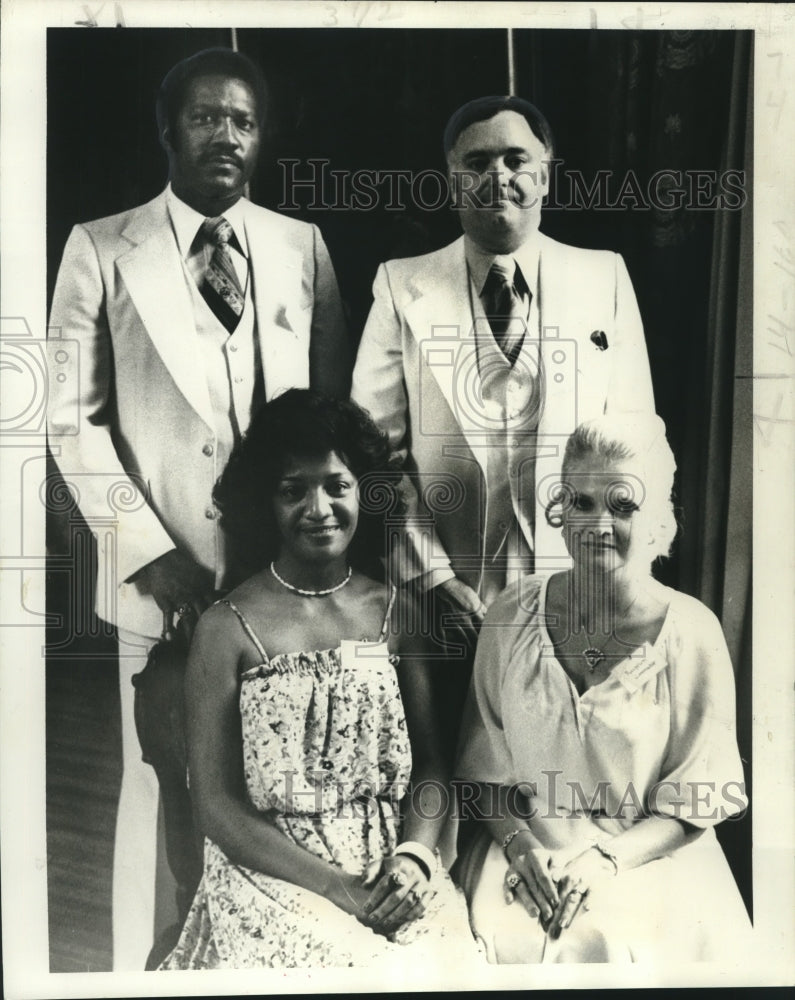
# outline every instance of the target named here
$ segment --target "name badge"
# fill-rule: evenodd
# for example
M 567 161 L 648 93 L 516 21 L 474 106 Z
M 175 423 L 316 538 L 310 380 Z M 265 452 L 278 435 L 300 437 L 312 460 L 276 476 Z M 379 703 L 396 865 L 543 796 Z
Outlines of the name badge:
M 385 660 L 389 658 L 388 644 L 384 642 L 370 642 L 358 640 L 341 640 L 341 661 L 343 669 L 352 670 L 366 668 L 371 664 L 373 659 Z
M 634 652 L 614 670 L 613 675 L 625 688 L 630 694 L 634 694 L 665 667 L 665 659 L 657 653 L 649 643 L 645 643 Z

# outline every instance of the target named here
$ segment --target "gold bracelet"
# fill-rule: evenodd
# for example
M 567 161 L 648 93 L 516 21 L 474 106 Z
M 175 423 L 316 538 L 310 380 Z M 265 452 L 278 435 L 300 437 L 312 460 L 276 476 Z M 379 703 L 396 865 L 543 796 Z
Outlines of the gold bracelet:
M 530 833 L 531 831 L 527 828 L 518 828 L 505 835 L 502 841 L 502 849 L 507 859 L 507 849 L 508 847 L 516 836 L 523 833 Z M 508 858 L 509 862 L 510 858 Z

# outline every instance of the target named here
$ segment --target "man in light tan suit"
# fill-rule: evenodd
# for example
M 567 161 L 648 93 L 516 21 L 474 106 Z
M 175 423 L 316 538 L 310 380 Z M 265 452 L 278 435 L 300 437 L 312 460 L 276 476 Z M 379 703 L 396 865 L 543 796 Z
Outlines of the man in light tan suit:
M 153 201 L 125 213 L 74 227 L 67 243 L 56 285 L 50 321 L 51 394 L 48 413 L 51 446 L 63 478 L 74 486 L 80 509 L 98 539 L 97 613 L 119 629 L 124 764 L 114 863 L 114 969 L 143 968 L 154 934 L 157 786 L 153 769 L 142 763 L 134 726 L 131 676 L 142 669 L 151 645 L 180 619 L 192 620 L 238 576 L 213 506 L 211 489 L 259 404 L 288 388 L 312 386 L 346 397 L 349 387 L 349 347 L 335 275 L 319 230 L 252 204 L 242 195 L 256 165 L 267 107 L 267 91 L 260 72 L 247 58 L 228 49 L 202 51 L 174 67 L 162 82 L 157 105 L 158 125 L 169 162 L 169 186 Z
M 554 571 L 567 557 L 559 532 L 547 525 L 544 512 L 559 473 L 565 439 L 578 422 L 606 411 L 655 409 L 641 318 L 626 267 L 618 254 L 565 246 L 538 232 L 553 150 L 550 127 L 535 106 L 515 97 L 487 97 L 467 103 L 451 117 L 443 137 L 450 179 L 464 235 L 444 249 L 419 257 L 382 263 L 374 280 L 374 299 L 354 368 L 352 397 L 369 411 L 404 456 L 412 505 L 397 574 L 432 595 L 437 627 L 440 609 L 455 612 L 464 625 L 464 649 L 460 660 L 461 698 L 468 678 L 475 634 L 491 600 L 516 573 Z M 450 708 L 456 724 L 457 703 Z

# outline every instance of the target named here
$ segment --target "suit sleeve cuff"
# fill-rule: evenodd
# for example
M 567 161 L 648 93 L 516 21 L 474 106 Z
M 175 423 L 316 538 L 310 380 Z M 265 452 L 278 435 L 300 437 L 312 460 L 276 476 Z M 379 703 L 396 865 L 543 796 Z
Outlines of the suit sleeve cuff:
M 173 551 L 176 547 L 171 539 L 166 539 L 160 547 L 147 553 L 128 554 L 127 558 L 119 557 L 118 565 L 119 571 L 118 584 L 129 583 L 144 568 L 168 552 Z
M 422 592 L 426 592 L 443 583 L 456 578 L 455 572 L 450 568 L 432 570 L 418 577 L 416 582 L 419 588 Z

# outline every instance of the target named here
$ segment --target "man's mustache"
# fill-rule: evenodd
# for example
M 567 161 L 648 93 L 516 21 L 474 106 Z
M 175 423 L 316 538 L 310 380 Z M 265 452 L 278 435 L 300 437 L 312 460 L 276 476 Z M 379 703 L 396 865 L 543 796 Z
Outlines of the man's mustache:
M 227 151 L 223 149 L 216 149 L 208 152 L 202 158 L 202 163 L 208 164 L 223 160 L 232 163 L 242 169 L 243 162 L 240 156 L 232 152 Z
M 526 193 L 514 188 L 496 190 L 490 186 L 484 186 L 473 190 L 460 190 L 456 192 L 453 204 L 454 208 L 470 207 L 478 209 L 486 209 L 493 208 L 509 203 L 520 209 L 529 209 L 540 203 L 540 197 L 534 193 Z

